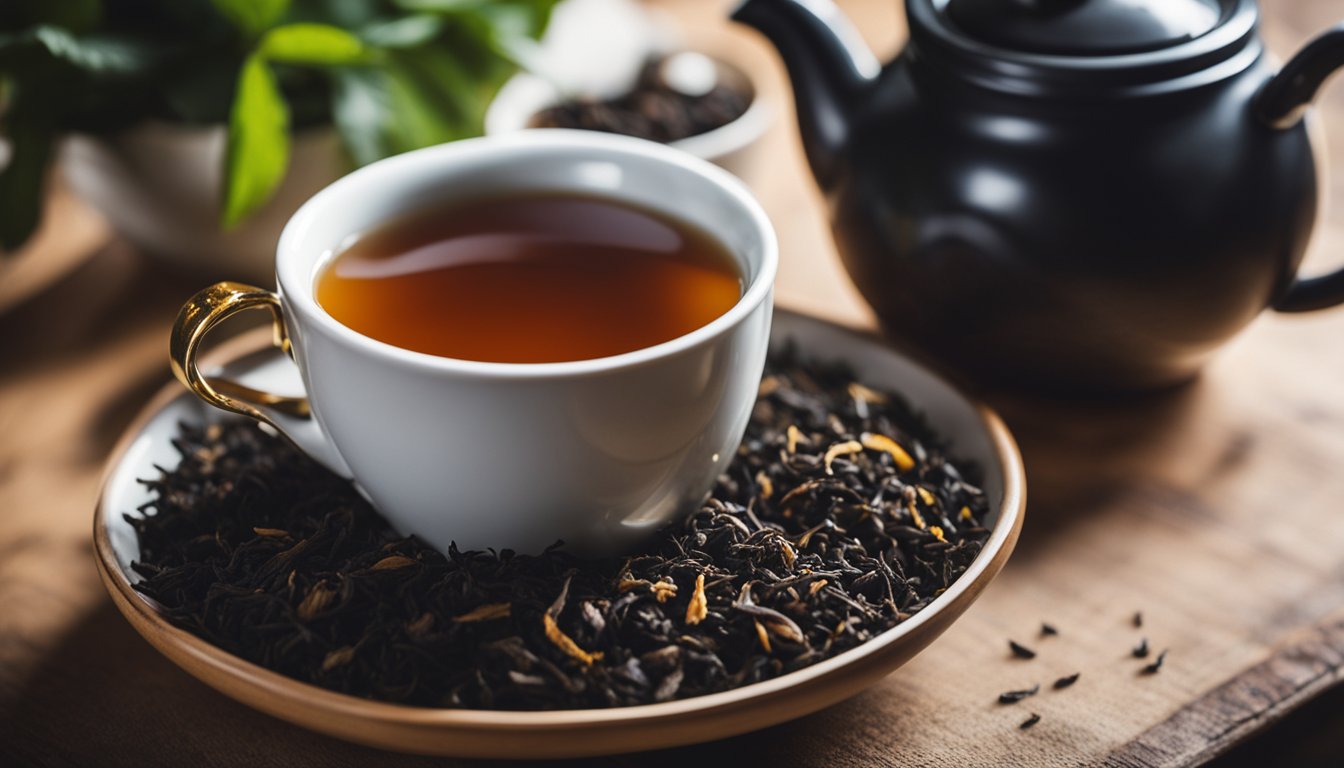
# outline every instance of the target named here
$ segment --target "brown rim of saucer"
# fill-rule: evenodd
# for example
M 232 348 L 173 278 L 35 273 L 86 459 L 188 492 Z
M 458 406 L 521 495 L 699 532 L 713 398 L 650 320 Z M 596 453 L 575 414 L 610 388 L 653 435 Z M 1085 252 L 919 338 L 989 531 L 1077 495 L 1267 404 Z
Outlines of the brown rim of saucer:
M 998 415 L 971 397 L 999 458 L 1005 489 L 993 529 L 980 554 L 947 591 L 914 616 L 857 647 L 826 660 L 776 678 L 722 692 L 662 703 L 616 708 L 543 711 L 508 711 L 419 707 L 374 701 L 332 691 L 273 672 L 229 653 L 170 623 L 155 604 L 135 591 L 117 561 L 106 526 L 106 482 L 152 417 L 176 398 L 192 396 L 175 381 L 159 392 L 128 427 L 107 461 L 94 517 L 94 548 L 100 576 L 117 608 L 152 646 L 197 679 L 244 704 L 294 724 L 338 738 L 395 751 L 448 756 L 502 758 L 580 757 L 631 752 L 709 741 L 754 730 L 809 714 L 856 694 L 920 652 L 959 617 L 1003 567 L 1017 541 L 1025 510 L 1025 471 L 1016 443 Z M 268 330 L 258 330 L 223 344 L 205 359 L 208 364 L 238 360 L 253 354 L 274 354 Z M 837 325 L 843 333 L 866 335 Z

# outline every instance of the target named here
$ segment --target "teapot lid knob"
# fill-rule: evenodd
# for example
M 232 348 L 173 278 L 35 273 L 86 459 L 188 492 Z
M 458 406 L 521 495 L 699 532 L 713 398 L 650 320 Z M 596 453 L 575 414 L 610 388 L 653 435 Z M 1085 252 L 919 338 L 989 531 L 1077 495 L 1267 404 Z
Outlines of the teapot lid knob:
M 1021 52 L 1073 56 L 1100 56 L 1139 53 L 1174 46 L 1203 35 L 1217 27 L 1228 15 L 1227 0 L 1008 0 L 947 0 L 944 13 L 950 21 L 971 37 L 994 46 Z

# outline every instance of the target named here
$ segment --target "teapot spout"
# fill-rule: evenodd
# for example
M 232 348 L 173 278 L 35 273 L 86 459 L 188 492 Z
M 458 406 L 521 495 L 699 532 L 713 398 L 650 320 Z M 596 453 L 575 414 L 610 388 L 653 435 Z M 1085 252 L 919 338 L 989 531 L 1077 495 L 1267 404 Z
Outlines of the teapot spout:
M 807 158 L 813 173 L 823 188 L 829 187 L 835 179 L 840 151 L 848 140 L 853 111 L 879 73 L 880 66 L 848 20 L 831 0 L 746 0 L 732 13 L 732 18 L 761 32 L 778 50 L 786 66 L 794 91 L 800 130 Z

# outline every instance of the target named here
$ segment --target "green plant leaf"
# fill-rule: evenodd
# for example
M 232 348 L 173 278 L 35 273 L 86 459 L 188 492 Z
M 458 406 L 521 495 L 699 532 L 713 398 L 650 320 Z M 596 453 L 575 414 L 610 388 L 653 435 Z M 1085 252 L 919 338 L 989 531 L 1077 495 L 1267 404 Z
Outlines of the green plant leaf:
M 213 5 L 219 13 L 230 21 L 235 27 L 249 36 L 255 37 L 276 24 L 289 8 L 290 0 L 212 0 Z
M 165 73 L 157 87 L 162 96 L 167 112 L 165 118 L 198 125 L 209 124 L 226 124 L 229 119 L 232 94 L 236 91 L 239 68 L 237 61 L 221 56 L 205 56 L 188 67 L 174 68 Z
M 506 10 L 496 9 L 492 11 L 483 9 L 463 17 L 463 24 L 472 28 L 475 39 L 481 41 L 494 56 L 518 69 L 539 72 L 543 62 L 541 45 L 532 31 L 538 22 L 533 16 L 527 13 L 511 13 Z M 489 57 L 476 57 L 489 67 L 495 65 L 494 61 L 483 61 Z
M 10 158 L 7 165 L 0 173 L 0 246 L 10 253 L 16 250 L 29 238 L 39 223 L 43 201 L 43 185 L 46 169 L 51 158 L 54 136 L 46 121 L 30 117 L 20 112 L 8 116 L 7 132 L 10 145 Z
M 535 69 L 540 61 L 538 40 L 548 25 L 552 14 L 559 0 L 493 0 L 489 2 L 474 0 L 395 0 L 399 5 L 408 9 L 428 13 L 436 13 L 455 22 L 453 27 L 460 37 L 449 44 L 461 42 L 461 37 L 466 37 L 473 48 L 487 48 L 496 57 L 516 68 Z M 469 51 L 460 55 L 468 69 L 475 71 Z
M 269 199 L 283 178 L 288 165 L 289 149 L 289 113 L 272 72 L 263 58 L 255 54 L 246 59 L 240 72 L 231 111 L 225 171 L 224 207 L 222 213 L 222 223 L 225 228 L 232 228 Z
M 347 149 L 355 162 L 362 165 L 387 156 L 423 147 L 480 134 L 487 100 L 481 97 L 482 84 L 465 71 L 459 59 L 462 50 L 449 51 L 446 47 L 427 46 L 408 50 L 389 50 L 377 68 L 350 68 L 336 71 L 332 114 Z
M 37 59 L 44 59 L 94 75 L 113 77 L 137 76 L 147 73 L 160 61 L 164 48 L 162 44 L 139 38 L 107 34 L 94 34 L 77 37 L 61 27 L 42 25 L 16 35 L 0 35 L 0 67 L 12 70 L 25 70 L 36 72 L 31 67 L 40 66 Z
M 414 12 L 447 13 L 453 13 L 476 9 L 488 4 L 489 0 L 394 0 L 395 4 L 403 10 Z
M 55 27 L 40 27 L 34 30 L 34 36 L 53 56 L 87 72 L 114 75 L 135 75 L 148 71 L 158 59 L 159 46 L 147 41 L 107 35 L 90 35 L 77 38 L 65 30 Z
M 332 116 L 347 152 L 356 165 L 365 165 L 395 153 L 399 150 L 396 145 L 394 108 L 385 72 L 369 68 L 349 68 L 334 71 L 333 83 Z
M 398 15 L 391 0 L 293 0 L 290 10 L 286 17 L 286 21 L 300 21 L 325 23 L 351 30 L 355 30 L 385 18 L 394 18 Z
M 443 20 L 437 16 L 426 14 L 416 14 L 396 19 L 375 23 L 364 28 L 360 33 L 361 38 L 370 45 L 382 48 L 413 48 L 428 43 L 442 31 L 444 24 Z
M 330 25 L 311 23 L 297 23 L 275 27 L 266 32 L 259 43 L 258 53 L 271 62 L 307 65 L 345 65 L 363 62 L 369 60 L 369 52 L 360 38 L 348 31 Z
M 390 89 L 398 124 L 402 130 L 403 151 L 481 134 L 485 104 L 478 104 L 477 85 L 465 72 L 459 56 L 442 47 L 423 47 L 413 50 L 396 52 L 387 69 L 390 80 Z
M 509 38 L 524 38 L 537 39 L 545 29 L 558 0 L 501 0 L 483 4 L 472 12 L 490 21 L 496 35 Z
M 501 34 L 536 38 L 545 30 L 553 10 L 560 0 L 394 0 L 395 4 L 404 10 L 417 13 L 431 13 L 452 16 L 470 15 L 486 20 Z

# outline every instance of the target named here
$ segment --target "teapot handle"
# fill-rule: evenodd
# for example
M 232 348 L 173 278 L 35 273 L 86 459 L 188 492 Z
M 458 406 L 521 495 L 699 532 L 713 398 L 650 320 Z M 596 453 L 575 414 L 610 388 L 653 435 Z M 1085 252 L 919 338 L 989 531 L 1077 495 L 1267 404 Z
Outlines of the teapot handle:
M 1323 84 L 1335 71 L 1344 66 L 1344 22 L 1314 39 L 1285 65 L 1279 73 L 1269 80 L 1257 95 L 1253 106 L 1257 115 L 1274 128 L 1285 130 L 1294 126 L 1300 121 Z M 1316 277 L 1297 279 L 1274 304 L 1274 309 L 1286 312 L 1314 311 L 1344 303 L 1344 267 L 1333 272 Z

